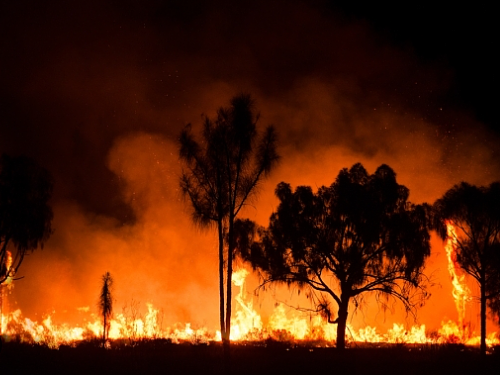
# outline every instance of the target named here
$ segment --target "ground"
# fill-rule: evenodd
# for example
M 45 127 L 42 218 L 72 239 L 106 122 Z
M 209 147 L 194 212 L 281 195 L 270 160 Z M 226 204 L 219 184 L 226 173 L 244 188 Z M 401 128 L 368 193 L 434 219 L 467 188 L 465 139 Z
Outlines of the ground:
M 425 375 L 438 374 L 498 374 L 500 369 L 500 353 L 495 352 L 482 359 L 477 350 L 459 346 L 431 346 L 419 347 L 415 346 L 369 347 L 354 347 L 341 351 L 335 349 L 293 345 L 274 342 L 265 342 L 257 344 L 234 345 L 232 349 L 231 362 L 231 373 L 240 375 L 253 374 L 368 374 L 372 375 L 385 374 Z M 102 349 L 95 343 L 86 343 L 73 347 L 62 346 L 56 351 L 43 346 L 12 343 L 4 343 L 0 356 L 0 374 L 96 374 L 209 374 L 222 373 L 222 347 L 217 344 L 206 345 L 176 344 L 158 340 L 139 343 L 134 346 L 118 345 L 110 349 Z

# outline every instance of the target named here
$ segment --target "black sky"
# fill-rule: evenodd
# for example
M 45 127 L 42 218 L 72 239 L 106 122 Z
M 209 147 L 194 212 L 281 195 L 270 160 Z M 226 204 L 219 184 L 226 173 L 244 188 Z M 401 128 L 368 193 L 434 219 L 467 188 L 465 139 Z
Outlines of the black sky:
M 12 154 L 28 154 L 47 167 L 56 178 L 55 199 L 75 200 L 90 211 L 115 217 L 124 223 L 134 219 L 134 214 L 119 194 L 121 181 L 107 166 L 108 153 L 117 138 L 135 132 L 148 132 L 174 139 L 183 125 L 189 122 L 200 123 L 200 115 L 225 104 L 230 96 L 240 91 L 252 92 L 263 114 L 280 123 L 283 144 L 300 149 L 315 143 L 345 144 L 349 148 L 367 155 L 375 154 L 379 148 L 390 147 L 390 141 L 371 142 L 372 135 L 352 131 L 352 123 L 358 115 L 365 119 L 369 110 L 390 106 L 396 114 L 420 119 L 432 125 L 435 138 L 449 148 L 459 148 L 452 139 L 471 136 L 487 147 L 491 155 L 498 155 L 497 138 L 488 137 L 488 130 L 497 135 L 498 115 L 494 108 L 498 60 L 494 52 L 498 27 L 493 18 L 494 10 L 474 5 L 466 7 L 425 6 L 351 5 L 328 1 L 131 1 L 1 1 L 0 12 L 1 33 L 0 40 L 0 151 Z M 287 106 L 296 106 L 298 87 L 311 87 L 303 82 L 326 83 L 335 89 L 341 114 L 326 136 L 321 124 L 313 124 L 319 114 L 304 115 L 303 126 L 288 127 Z M 418 125 L 402 123 L 395 125 L 405 132 L 418 132 Z M 282 108 L 271 108 L 271 101 Z
M 396 5 L 390 4 L 370 3 L 363 7 L 357 6 L 352 3 L 341 6 L 347 15 L 353 18 L 366 20 L 377 32 L 388 37 L 394 43 L 399 46 L 413 49 L 418 56 L 429 61 L 444 61 L 454 72 L 454 80 L 448 94 L 452 102 L 473 110 L 479 120 L 498 128 L 498 115 L 495 110 L 495 88 L 498 84 L 498 75 L 494 72 L 500 61 L 494 47 L 499 30 L 493 7 L 483 4 L 455 4 L 451 6 L 434 2 L 433 4 L 417 3 L 412 6 L 402 3 Z

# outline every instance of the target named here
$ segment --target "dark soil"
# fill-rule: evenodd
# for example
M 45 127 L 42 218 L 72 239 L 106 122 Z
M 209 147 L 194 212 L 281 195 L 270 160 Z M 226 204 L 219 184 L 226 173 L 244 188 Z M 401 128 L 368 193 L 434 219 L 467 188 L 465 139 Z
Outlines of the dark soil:
M 269 341 L 265 343 L 232 345 L 231 354 L 231 373 L 239 375 L 254 374 L 361 374 L 379 375 L 402 374 L 408 375 L 453 374 L 500 374 L 500 350 L 481 358 L 477 350 L 461 346 L 423 346 L 357 347 L 340 351 L 333 348 L 324 348 L 295 345 Z M 0 375 L 9 374 L 107 374 L 223 374 L 222 347 L 218 344 L 203 345 L 181 344 L 173 344 L 166 341 L 156 340 L 138 343 L 134 346 L 115 343 L 111 349 L 101 349 L 96 342 L 81 343 L 75 347 L 63 346 L 56 350 L 44 346 L 13 343 L 4 343 L 0 356 Z

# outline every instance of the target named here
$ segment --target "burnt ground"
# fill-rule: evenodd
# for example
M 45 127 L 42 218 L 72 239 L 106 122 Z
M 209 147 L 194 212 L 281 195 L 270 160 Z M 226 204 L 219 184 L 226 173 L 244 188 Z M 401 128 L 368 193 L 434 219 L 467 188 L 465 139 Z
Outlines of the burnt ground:
M 240 375 L 253 374 L 361 374 L 379 375 L 402 374 L 408 375 L 415 374 L 423 375 L 434 374 L 500 374 L 500 350 L 482 358 L 476 350 L 461 346 L 427 346 L 355 347 L 340 351 L 333 348 L 324 348 L 292 345 L 269 341 L 261 344 L 233 345 L 231 359 L 231 373 Z M 218 344 L 203 345 L 181 344 L 172 344 L 166 341 L 157 340 L 138 343 L 134 346 L 116 345 L 110 349 L 102 349 L 95 343 L 82 343 L 75 347 L 61 346 L 57 351 L 44 346 L 13 343 L 4 343 L 0 356 L 0 374 L 107 374 L 206 374 L 223 373 L 222 358 L 222 347 Z

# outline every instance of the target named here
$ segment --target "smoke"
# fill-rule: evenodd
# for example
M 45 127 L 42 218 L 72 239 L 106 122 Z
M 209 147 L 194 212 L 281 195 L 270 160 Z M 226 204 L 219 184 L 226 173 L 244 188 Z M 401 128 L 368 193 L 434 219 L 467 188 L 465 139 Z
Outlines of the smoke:
M 372 173 L 382 162 L 393 167 L 400 182 L 410 188 L 412 202 L 433 202 L 454 184 L 463 180 L 476 184 L 487 184 L 499 178 L 498 135 L 485 128 L 468 110 L 454 104 L 450 90 L 456 74 L 445 62 L 422 60 L 410 50 L 394 46 L 364 23 L 349 19 L 320 3 L 290 2 L 230 2 L 214 3 L 192 2 L 116 2 L 88 1 L 76 6 L 58 2 L 26 8 L 11 3 L 0 20 L 3 26 L 1 66 L 8 74 L 0 75 L 2 117 L 0 131 L 0 151 L 13 154 L 29 154 L 51 171 L 55 178 L 54 209 L 54 234 L 43 249 L 33 252 L 20 269 L 25 278 L 17 282 L 10 299 L 28 315 L 56 311 L 67 319 L 75 317 L 77 307 L 88 306 L 95 310 L 101 275 L 108 270 L 115 279 L 116 310 L 135 299 L 142 303 L 151 302 L 165 310 L 167 323 L 186 321 L 216 326 L 218 298 L 216 239 L 214 231 L 197 229 L 191 221 L 189 202 L 184 201 L 178 190 L 179 163 L 176 139 L 184 124 L 191 123 L 199 130 L 203 115 L 211 116 L 233 96 L 241 91 L 251 93 L 261 114 L 259 125 L 276 125 L 282 161 L 241 214 L 265 225 L 277 202 L 272 192 L 280 181 L 316 187 L 331 184 L 341 169 L 360 161 Z M 441 243 L 433 239 L 433 254 L 441 252 Z M 435 261 L 433 270 L 447 270 L 445 265 Z M 450 296 L 447 312 L 453 315 L 453 302 Z
M 23 273 L 28 276 L 16 286 L 16 297 L 24 301 L 22 308 L 27 312 L 51 313 L 51 310 L 75 312 L 77 307 L 90 306 L 91 311 L 95 310 L 101 274 L 108 270 L 115 279 L 114 293 L 116 312 L 134 300 L 140 302 L 143 308 L 147 302 L 164 308 L 165 322 L 173 323 L 185 321 L 202 322 L 217 312 L 217 279 L 212 277 L 217 266 L 215 237 L 191 224 L 188 210 L 178 191 L 179 166 L 176 145 L 160 136 L 137 133 L 117 140 L 109 152 L 108 167 L 117 175 L 122 185 L 122 198 L 133 210 L 136 220 L 133 225 L 122 225 L 114 219 L 100 215 L 86 213 L 75 203 L 66 202 L 55 207 L 55 232 L 46 249 L 33 253 L 23 266 Z

